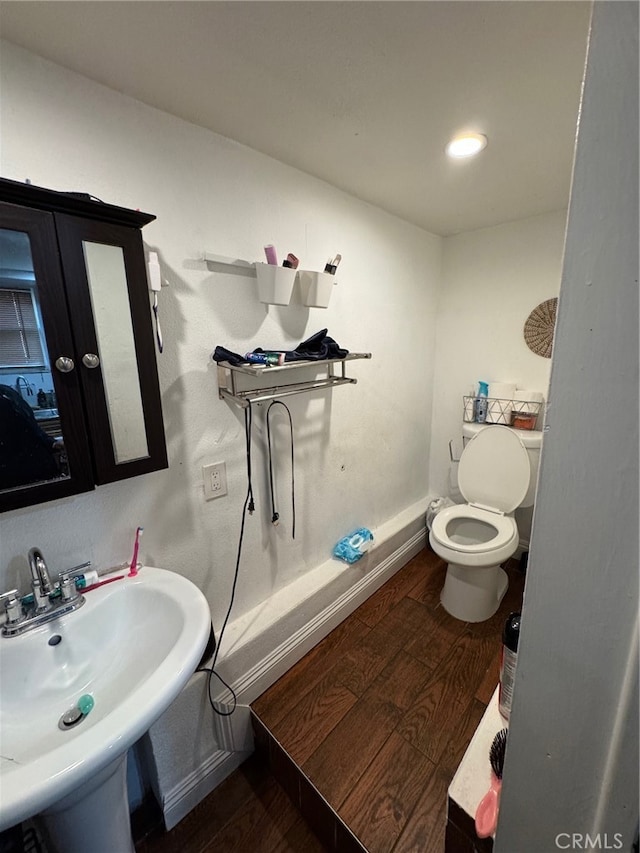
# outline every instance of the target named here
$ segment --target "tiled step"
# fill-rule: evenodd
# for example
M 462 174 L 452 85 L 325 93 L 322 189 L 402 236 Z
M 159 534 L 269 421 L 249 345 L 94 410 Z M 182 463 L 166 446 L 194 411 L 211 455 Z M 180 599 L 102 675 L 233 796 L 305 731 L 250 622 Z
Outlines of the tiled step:
M 346 824 L 332 808 L 291 757 L 252 711 L 252 723 L 255 739 L 256 752 L 266 761 L 273 775 L 286 792 L 305 820 L 328 850 L 343 853 L 367 853 L 366 849 L 359 841 Z

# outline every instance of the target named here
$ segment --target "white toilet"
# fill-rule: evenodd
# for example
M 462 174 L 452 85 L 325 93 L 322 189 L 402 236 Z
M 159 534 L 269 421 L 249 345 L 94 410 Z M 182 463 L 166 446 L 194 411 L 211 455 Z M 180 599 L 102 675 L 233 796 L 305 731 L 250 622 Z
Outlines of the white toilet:
M 477 430 L 462 452 L 458 470 L 459 489 L 467 503 L 447 508 L 435 516 L 428 539 L 434 552 L 449 563 L 441 598 L 442 605 L 451 615 L 463 621 L 480 622 L 490 618 L 497 610 L 508 586 L 508 577 L 500 565 L 516 552 L 519 540 L 518 529 L 512 514 L 529 493 L 532 476 L 532 468 L 527 450 L 517 431 L 505 426 L 491 425 Z

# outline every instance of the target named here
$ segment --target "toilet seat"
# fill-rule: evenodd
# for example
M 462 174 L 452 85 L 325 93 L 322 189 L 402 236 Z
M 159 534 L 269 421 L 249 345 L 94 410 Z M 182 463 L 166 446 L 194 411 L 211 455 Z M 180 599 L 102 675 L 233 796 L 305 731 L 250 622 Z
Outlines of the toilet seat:
M 431 529 L 431 534 L 438 543 L 452 551 L 462 554 L 488 554 L 510 544 L 517 533 L 517 527 L 512 517 L 471 505 L 457 505 L 443 510 L 435 516 Z M 448 529 L 452 522 L 466 519 L 472 519 L 487 525 L 495 531 L 494 535 L 487 540 L 472 544 L 456 541 L 449 536 Z
M 510 513 L 520 505 L 527 492 L 531 476 L 531 468 L 528 453 L 522 441 L 515 431 L 506 426 L 490 425 L 479 431 L 469 442 L 464 449 L 459 462 L 458 477 L 460 491 L 467 502 L 503 512 Z

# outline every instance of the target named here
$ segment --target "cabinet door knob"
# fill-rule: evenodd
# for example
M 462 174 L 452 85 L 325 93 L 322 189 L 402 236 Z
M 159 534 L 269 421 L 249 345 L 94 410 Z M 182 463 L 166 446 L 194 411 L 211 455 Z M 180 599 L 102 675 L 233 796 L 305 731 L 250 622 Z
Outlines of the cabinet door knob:
M 97 354 L 91 353 L 85 353 L 82 358 L 82 361 L 86 368 L 92 369 L 97 368 L 101 362 Z
M 71 372 L 75 366 L 73 359 L 65 356 L 61 356 L 56 359 L 55 364 L 56 367 L 60 372 L 65 373 Z

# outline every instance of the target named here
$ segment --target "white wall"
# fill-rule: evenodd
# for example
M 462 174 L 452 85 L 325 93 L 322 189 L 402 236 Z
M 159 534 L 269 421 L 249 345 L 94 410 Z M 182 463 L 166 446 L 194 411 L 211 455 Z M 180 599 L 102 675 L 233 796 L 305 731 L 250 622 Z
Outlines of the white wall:
M 542 301 L 557 296 L 559 290 L 565 227 L 566 210 L 547 214 L 445 238 L 443 260 L 443 284 L 438 308 L 430 460 L 430 493 L 444 495 L 449 493 L 449 440 L 454 438 L 457 454 L 461 452 L 462 397 L 480 381 L 515 381 L 521 387 L 542 391 L 546 398 L 551 361 L 532 352 L 524 341 L 523 326 L 531 310 Z
M 638 817 L 638 387 L 638 4 L 597 2 L 594 9 L 572 189 L 550 391 L 550 402 L 532 540 L 504 777 L 496 852 L 532 853 L 562 849 L 630 849 Z
M 357 524 L 375 529 L 427 494 L 429 433 L 436 305 L 440 278 L 441 240 L 252 150 L 139 103 L 4 42 L 2 49 L 1 175 L 53 188 L 85 191 L 112 203 L 153 212 L 158 219 L 143 230 L 145 244 L 159 252 L 163 276 L 170 283 L 159 296 L 166 352 L 158 359 L 170 463 L 169 470 L 106 486 L 88 494 L 5 514 L 0 519 L 0 586 L 26 585 L 26 551 L 38 544 L 54 571 L 90 558 L 98 565 L 112 565 L 129 558 L 136 525 L 143 524 L 142 560 L 185 574 L 207 593 L 215 623 L 219 626 L 228 601 L 245 487 L 245 465 L 242 414 L 217 398 L 216 372 L 209 356 L 218 343 L 242 353 L 258 345 L 287 349 L 322 328 L 350 350 L 374 352 L 372 362 L 355 362 L 350 370 L 360 384 L 290 400 L 296 437 L 297 539 L 292 544 L 288 502 L 288 442 L 276 429 L 281 452 L 281 527 L 271 527 L 265 476 L 263 413 L 256 413 L 254 471 L 258 511 L 248 522 L 234 616 L 246 613 L 280 588 L 327 560 L 336 541 Z M 253 279 L 210 272 L 195 260 L 204 249 L 228 256 L 263 261 L 262 246 L 272 241 L 283 255 L 292 250 L 309 268 L 321 268 L 329 256 L 339 251 L 343 257 L 329 309 L 269 308 L 257 301 Z M 201 465 L 226 460 L 230 496 L 210 502 L 203 501 Z

